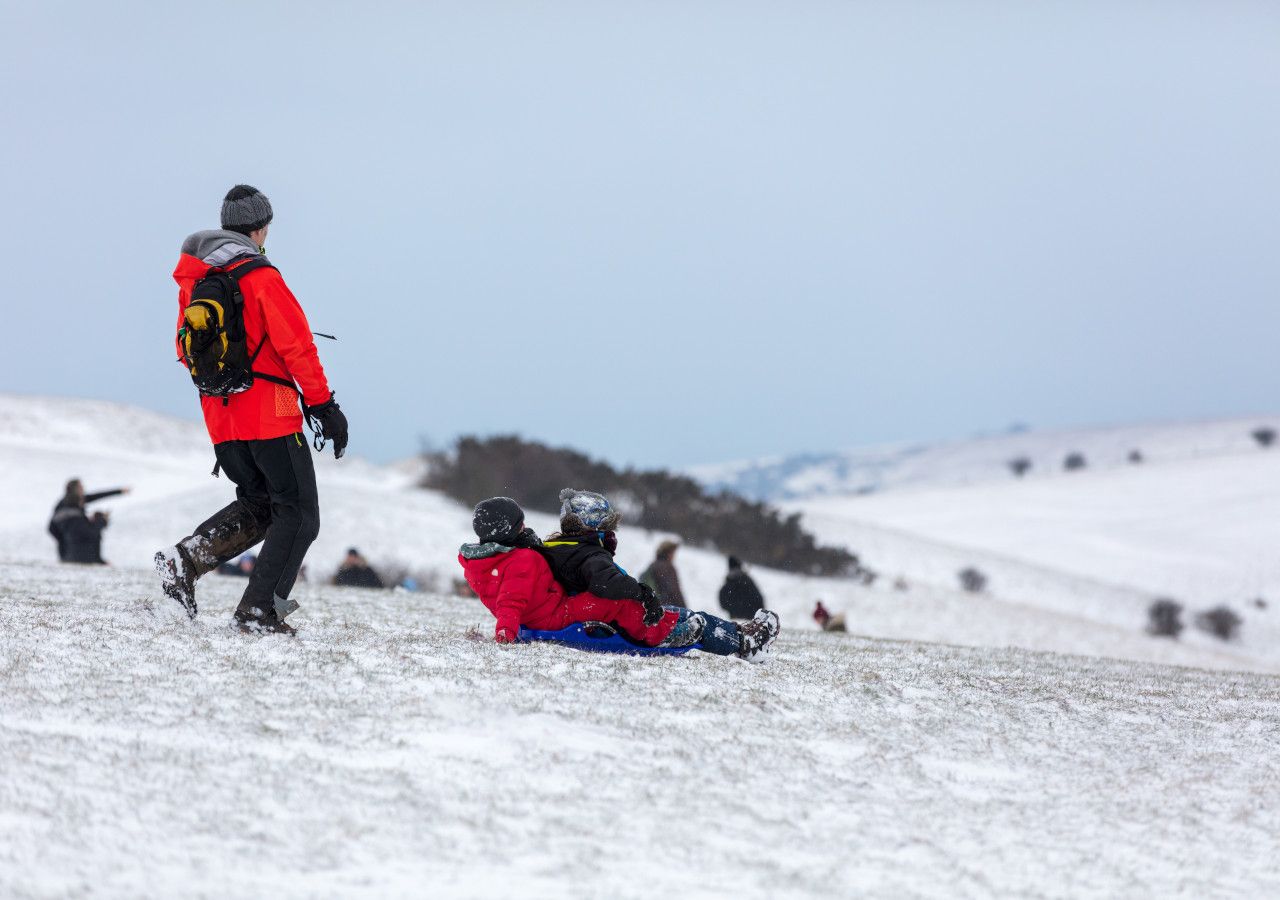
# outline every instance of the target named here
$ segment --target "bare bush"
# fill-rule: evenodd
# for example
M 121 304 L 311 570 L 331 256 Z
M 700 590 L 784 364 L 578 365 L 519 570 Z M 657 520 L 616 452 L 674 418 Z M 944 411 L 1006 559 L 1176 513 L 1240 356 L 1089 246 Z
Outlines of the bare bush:
M 1177 638 L 1185 627 L 1181 620 L 1183 606 L 1170 598 L 1159 598 L 1152 603 L 1148 610 L 1149 621 L 1147 627 L 1148 633 L 1158 636 Z
M 1274 444 L 1276 437 L 1276 431 L 1269 427 L 1261 427 L 1252 431 L 1251 435 L 1261 448 L 1268 448 Z
M 1073 471 L 1085 469 L 1087 465 L 1086 459 L 1083 453 L 1077 452 L 1072 452 L 1065 457 L 1063 465 L 1065 470 L 1069 471 Z
M 958 575 L 961 587 L 964 591 L 972 593 L 980 593 L 985 590 L 988 582 L 987 576 L 985 574 L 973 567 L 967 567 L 959 572 Z
M 1196 627 L 1213 635 L 1225 641 L 1233 640 L 1237 635 L 1242 622 L 1240 616 L 1228 607 L 1223 605 L 1197 615 L 1195 621 Z
M 1007 465 L 1015 477 L 1022 478 L 1032 467 L 1032 461 L 1023 455 L 1022 457 L 1017 457 L 1008 461 Z

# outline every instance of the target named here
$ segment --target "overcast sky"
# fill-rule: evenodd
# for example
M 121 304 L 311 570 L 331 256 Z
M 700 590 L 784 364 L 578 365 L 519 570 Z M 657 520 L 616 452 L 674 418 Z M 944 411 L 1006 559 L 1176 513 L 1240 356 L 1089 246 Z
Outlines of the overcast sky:
M 958 437 L 1019 422 L 1052 426 L 1276 411 L 1280 308 L 1280 5 L 1274 2 L 742 3 L 247 3 L 188 4 L 0 3 L 0 234 L 6 315 L 0 390 L 103 397 L 195 418 L 195 392 L 171 354 L 176 288 L 170 277 L 184 235 L 216 224 L 222 194 L 237 181 L 259 186 L 277 210 L 267 250 L 319 329 L 342 339 L 319 350 L 351 424 L 353 452 L 384 461 L 465 433 L 515 432 L 574 446 L 623 464 L 676 465 L 894 441 Z

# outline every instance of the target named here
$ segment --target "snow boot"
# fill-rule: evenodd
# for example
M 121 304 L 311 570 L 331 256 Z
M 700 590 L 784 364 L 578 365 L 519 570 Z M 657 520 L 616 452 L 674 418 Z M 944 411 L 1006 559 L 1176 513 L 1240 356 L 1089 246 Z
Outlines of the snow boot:
M 243 633 L 260 635 L 271 634 L 281 634 L 291 636 L 296 635 L 296 630 L 284 620 L 277 617 L 273 611 L 266 616 L 260 618 L 248 617 L 242 617 L 238 609 L 235 618 L 238 629 Z
M 284 620 L 288 615 L 298 608 L 298 604 L 291 600 L 273 595 L 270 602 L 263 602 L 251 596 L 252 585 L 242 598 L 235 612 L 235 619 L 242 632 L 259 634 L 268 633 L 295 634 L 295 629 Z
M 196 617 L 195 583 L 197 579 L 215 569 L 221 564 L 240 555 L 260 542 L 265 536 L 266 528 L 240 501 L 235 501 L 215 514 L 199 526 L 194 533 L 173 546 L 157 552 L 154 558 L 155 565 L 164 593 L 182 605 L 192 619 Z
M 767 661 L 771 654 L 771 648 L 780 630 L 780 620 L 776 613 L 764 609 L 758 610 L 752 620 L 739 626 L 741 645 L 737 655 L 747 661 L 761 663 Z
M 194 590 L 197 577 L 195 567 L 181 546 L 175 546 L 157 552 L 154 557 L 155 570 L 161 581 L 162 588 L 165 595 L 181 604 L 190 618 L 194 619 L 198 613 Z
M 682 616 L 666 639 L 660 643 L 658 647 L 685 647 L 697 643 L 702 637 L 706 624 L 706 620 L 701 612 L 686 616 Z

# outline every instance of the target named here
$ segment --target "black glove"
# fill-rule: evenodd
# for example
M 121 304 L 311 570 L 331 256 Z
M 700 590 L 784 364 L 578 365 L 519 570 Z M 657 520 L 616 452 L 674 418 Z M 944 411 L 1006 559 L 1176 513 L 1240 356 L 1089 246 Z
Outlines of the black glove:
M 658 624 L 666 613 L 664 608 L 652 589 L 648 585 L 640 583 L 640 602 L 644 605 L 645 612 L 643 623 L 647 628 Z
M 344 455 L 348 440 L 348 422 L 336 401 L 334 394 L 327 402 L 318 406 L 308 408 L 307 412 L 313 431 L 320 440 L 319 446 L 322 450 L 324 440 L 333 440 L 335 459 L 339 459 Z

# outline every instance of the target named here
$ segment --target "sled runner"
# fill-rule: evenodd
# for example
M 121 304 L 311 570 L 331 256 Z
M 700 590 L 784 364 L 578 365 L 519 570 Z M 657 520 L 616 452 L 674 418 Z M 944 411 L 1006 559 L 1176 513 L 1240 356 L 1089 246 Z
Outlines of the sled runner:
M 641 656 L 682 655 L 694 649 L 700 649 L 700 642 L 682 647 L 650 647 L 633 643 L 611 626 L 603 622 L 572 623 L 564 629 L 551 631 L 533 630 L 522 626 L 519 631 L 519 641 L 524 642 L 546 641 L 593 652 L 616 653 Z

